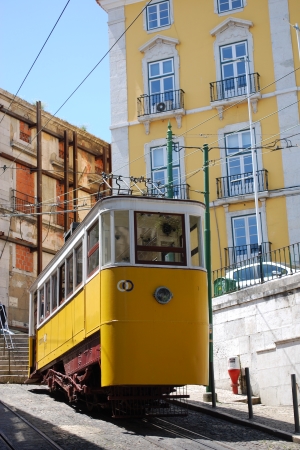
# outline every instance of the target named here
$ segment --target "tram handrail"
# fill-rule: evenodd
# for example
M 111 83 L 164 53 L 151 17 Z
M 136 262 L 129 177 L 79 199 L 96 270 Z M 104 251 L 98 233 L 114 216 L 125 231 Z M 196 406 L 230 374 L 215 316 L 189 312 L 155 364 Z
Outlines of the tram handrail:
M 0 304 L 0 331 L 1 329 L 3 335 L 6 348 L 10 350 L 15 348 L 12 340 L 11 333 L 9 329 L 8 324 L 7 317 L 4 305 Z

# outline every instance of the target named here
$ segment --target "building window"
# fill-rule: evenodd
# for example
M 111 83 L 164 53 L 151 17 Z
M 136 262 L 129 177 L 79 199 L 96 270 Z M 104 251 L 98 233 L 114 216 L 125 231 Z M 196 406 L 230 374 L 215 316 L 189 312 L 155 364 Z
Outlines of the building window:
M 221 66 L 223 85 L 224 97 L 227 98 L 239 95 L 245 94 L 246 82 L 247 84 L 246 75 L 246 61 L 242 58 L 248 55 L 247 48 L 247 44 L 248 43 L 244 42 L 237 43 L 220 47 Z
M 253 172 L 250 131 L 245 131 L 236 133 L 225 136 L 227 168 L 228 178 L 228 190 L 230 196 L 239 195 L 251 192 L 253 192 L 253 179 L 252 172 Z
M 147 29 L 150 30 L 170 25 L 170 5 L 169 1 L 165 1 L 150 5 L 147 8 Z
M 237 262 L 254 257 L 258 254 L 258 245 L 257 224 L 255 215 L 250 215 L 234 218 L 232 218 L 233 239 L 234 243 L 235 261 Z
M 168 110 L 172 109 L 168 103 L 173 103 L 174 97 L 174 87 L 175 83 L 174 78 L 174 63 L 173 58 L 165 60 L 149 63 L 148 68 L 150 103 L 151 113 L 156 113 L 159 109 L 159 105 L 162 104 Z
M 167 182 L 167 146 L 161 146 L 159 147 L 151 148 L 151 168 L 152 180 L 155 187 L 155 194 L 166 194 L 167 188 L 166 186 Z M 180 187 L 181 183 L 180 174 L 180 165 L 178 148 L 178 144 L 173 144 L 172 161 L 173 183 L 173 198 L 181 198 L 181 194 Z
M 229 11 L 243 7 L 243 0 L 218 0 L 218 7 L 219 13 Z

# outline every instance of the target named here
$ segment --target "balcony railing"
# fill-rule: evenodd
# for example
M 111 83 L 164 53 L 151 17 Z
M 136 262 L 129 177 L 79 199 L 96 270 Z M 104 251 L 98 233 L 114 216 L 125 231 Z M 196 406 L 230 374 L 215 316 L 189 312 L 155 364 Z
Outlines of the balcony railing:
M 217 187 L 217 198 L 222 198 L 241 195 L 250 194 L 254 193 L 254 186 L 253 173 L 251 172 L 223 177 L 221 177 L 216 179 Z M 262 192 L 268 190 L 268 171 L 264 169 L 257 171 L 258 192 Z
M 247 86 L 246 75 L 241 75 L 241 76 L 230 78 L 223 80 L 210 83 L 210 92 L 211 102 L 226 100 L 238 96 L 247 95 Z M 249 84 L 250 82 L 249 90 L 251 94 L 255 93 L 260 91 L 260 86 L 259 77 L 260 77 L 258 73 L 249 74 Z
M 227 266 L 241 263 L 241 262 L 254 257 L 258 256 L 258 243 L 248 244 L 237 246 L 225 248 L 225 265 Z M 271 251 L 271 242 L 262 242 L 262 253 L 267 253 Z
M 240 264 L 233 264 L 214 271 L 212 273 L 212 287 L 215 297 L 241 289 L 267 282 L 276 279 L 293 274 L 300 271 L 300 242 L 286 247 L 267 252 L 262 251 L 262 255 L 247 259 Z
M 180 109 L 184 109 L 184 91 L 180 89 L 177 90 L 160 93 L 148 95 L 144 94 L 137 99 L 137 105 L 138 117 L 153 114 L 157 114 L 161 113 Z
M 36 201 L 35 197 L 29 195 L 14 189 L 12 191 L 12 206 L 15 211 L 17 211 L 21 212 L 25 214 L 31 214 L 35 213 L 36 208 L 35 203 L 36 205 Z

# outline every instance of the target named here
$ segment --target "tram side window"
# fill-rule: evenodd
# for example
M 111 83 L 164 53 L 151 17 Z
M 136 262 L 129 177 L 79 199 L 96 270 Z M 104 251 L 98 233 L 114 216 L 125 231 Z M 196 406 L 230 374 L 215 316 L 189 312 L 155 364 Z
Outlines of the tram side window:
M 114 222 L 115 228 L 114 232 L 115 240 L 115 262 L 130 262 L 130 247 L 129 224 L 129 211 L 116 211 L 114 215 Z
M 98 219 L 95 224 L 88 230 L 87 235 L 87 274 L 88 276 L 95 272 L 99 266 L 99 224 Z
M 145 264 L 180 265 L 186 265 L 186 248 L 184 222 L 184 215 L 155 213 L 135 212 L 135 240 L 136 262 Z
M 45 317 L 45 302 L 44 287 L 40 289 L 39 294 L 39 323 L 43 322 L 43 321 Z
M 110 213 L 108 212 L 109 213 L 104 213 L 102 216 L 102 265 L 110 264 L 111 260 L 111 243 L 110 222 Z
M 52 312 L 56 309 L 58 305 L 57 302 L 57 275 L 55 272 L 52 277 L 52 294 L 51 299 L 52 305 L 51 303 L 52 310 L 51 308 Z
M 67 290 L 66 295 L 69 296 L 73 291 L 73 253 L 66 259 L 67 273 L 67 281 L 66 286 Z
M 189 217 L 190 227 L 190 238 L 191 260 L 191 265 L 194 266 L 203 266 L 203 257 L 201 237 L 202 236 L 201 231 L 201 218 L 196 216 L 191 216 Z
M 83 279 L 83 253 L 82 244 L 80 244 L 75 250 L 75 274 L 76 278 L 75 283 L 75 287 L 79 286 L 82 283 Z
M 45 317 L 48 317 L 50 314 L 50 281 L 49 279 L 46 283 L 46 290 L 45 295 L 46 293 L 45 306 Z
M 60 266 L 59 271 L 59 303 L 61 304 L 65 299 L 65 265 L 64 263 Z
M 33 299 L 33 312 L 34 330 L 36 330 L 37 326 L 37 292 L 38 291 L 34 292 Z

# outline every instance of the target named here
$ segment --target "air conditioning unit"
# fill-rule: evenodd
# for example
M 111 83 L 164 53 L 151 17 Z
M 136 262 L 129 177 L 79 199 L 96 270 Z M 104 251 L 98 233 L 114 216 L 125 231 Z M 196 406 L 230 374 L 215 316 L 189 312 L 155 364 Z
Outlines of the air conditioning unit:
M 167 101 L 157 103 L 156 106 L 156 112 L 162 112 L 169 111 L 173 109 L 173 101 L 171 100 L 165 100 Z

